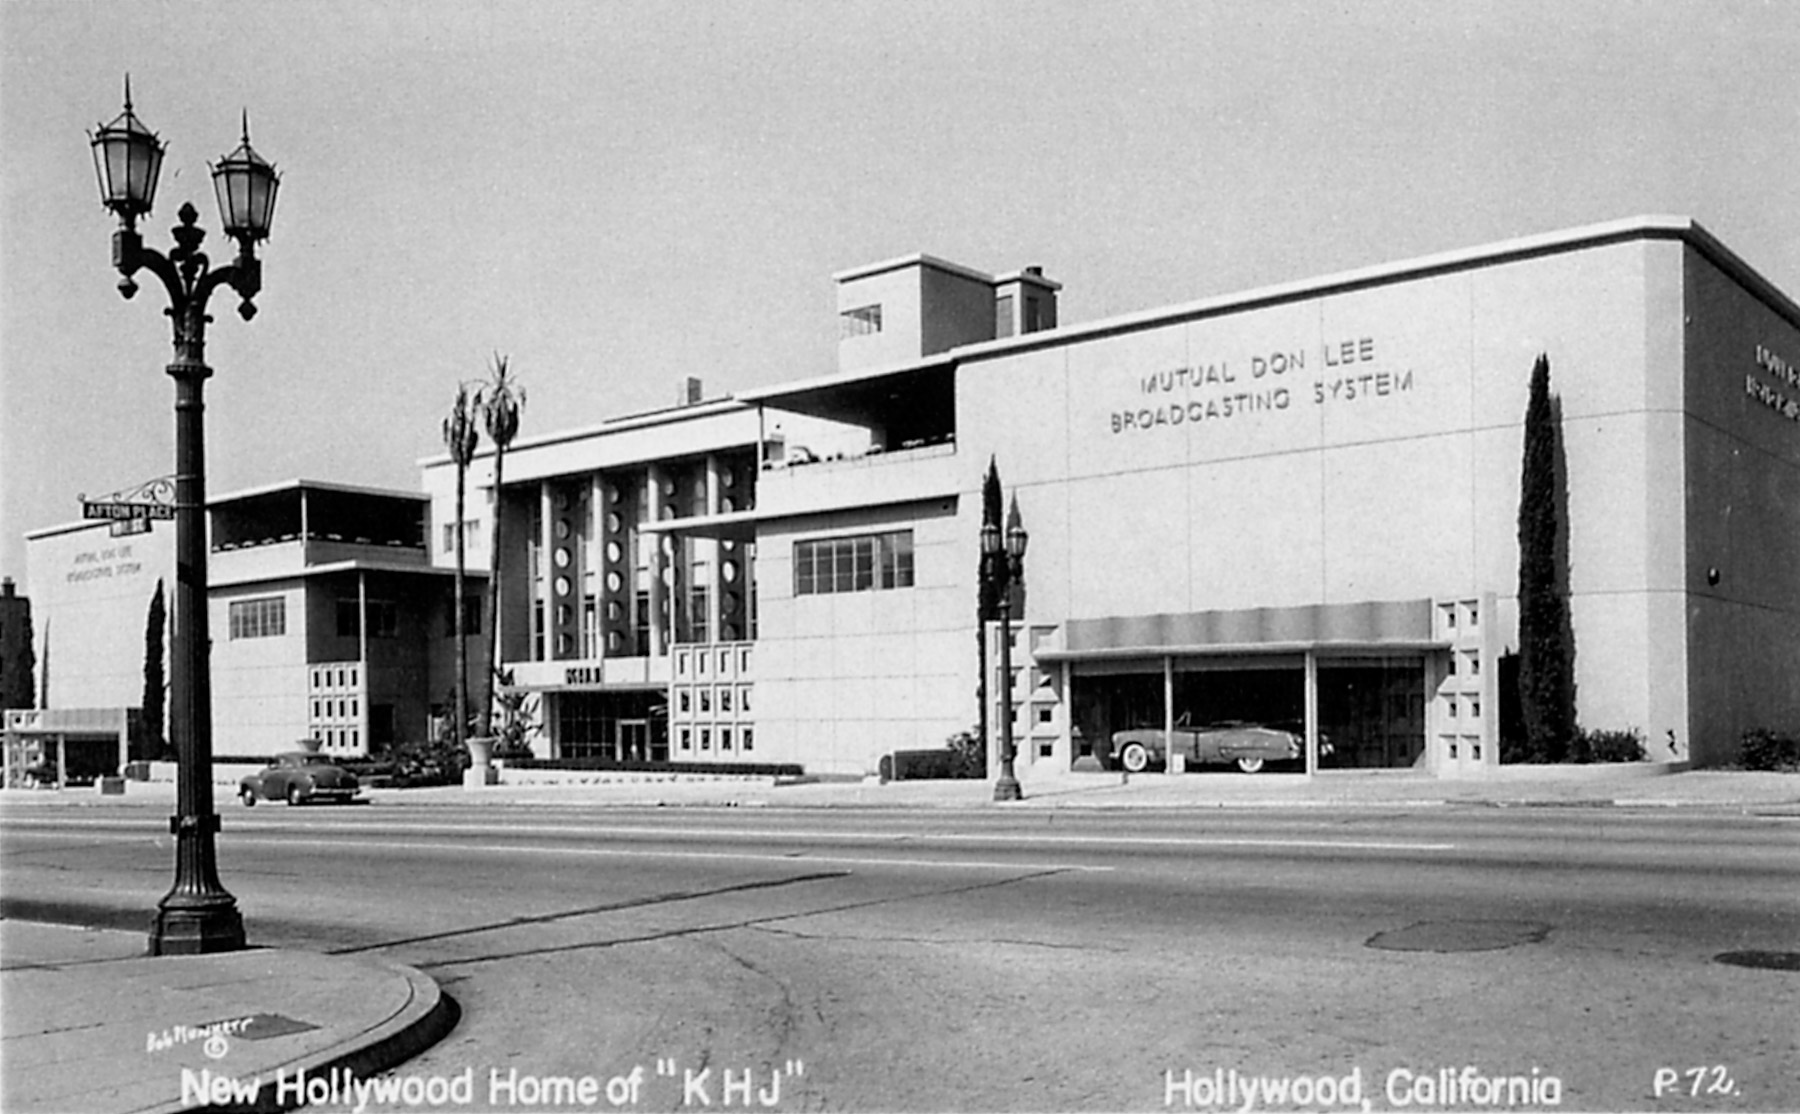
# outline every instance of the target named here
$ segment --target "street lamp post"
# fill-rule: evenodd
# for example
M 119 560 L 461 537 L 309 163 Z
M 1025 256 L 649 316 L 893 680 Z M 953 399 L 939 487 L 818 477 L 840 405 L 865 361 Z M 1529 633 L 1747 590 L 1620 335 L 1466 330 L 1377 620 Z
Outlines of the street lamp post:
M 152 206 L 165 145 L 133 115 L 127 79 L 124 113 L 90 136 L 104 206 L 120 218 L 113 239 L 113 264 L 122 275 L 119 292 L 129 300 L 138 290 L 133 274 L 146 268 L 161 280 L 169 297 L 174 356 L 166 371 L 176 382 L 176 578 L 171 661 L 171 732 L 178 754 L 177 813 L 169 822 L 176 839 L 175 884 L 160 902 L 150 933 L 149 954 L 199 954 L 238 950 L 245 946 L 244 926 L 235 900 L 218 879 L 214 836 L 219 827 L 211 786 L 212 749 L 205 509 L 204 382 L 211 372 L 203 360 L 208 299 L 219 286 L 230 285 L 242 298 L 238 311 L 246 322 L 254 316 L 261 271 L 253 245 L 268 236 L 279 178 L 272 167 L 250 148 L 245 117 L 242 145 L 211 168 L 225 234 L 237 240 L 238 253 L 232 263 L 214 269 L 200 245 L 206 233 L 194 224 L 199 214 L 189 202 L 182 205 L 172 234 L 177 245 L 166 254 L 145 246 L 134 225 Z
M 1013 585 L 1022 579 L 1028 535 L 1023 526 L 1015 495 L 1010 504 L 1004 538 L 997 523 L 987 522 L 982 526 L 981 545 L 985 562 L 982 570 L 991 580 L 1000 615 L 1001 733 L 1001 767 L 994 789 L 994 801 L 1016 801 L 1022 799 L 1022 790 L 1015 771 L 1016 752 L 1013 735 L 1013 687 L 1011 661 L 1011 598 Z

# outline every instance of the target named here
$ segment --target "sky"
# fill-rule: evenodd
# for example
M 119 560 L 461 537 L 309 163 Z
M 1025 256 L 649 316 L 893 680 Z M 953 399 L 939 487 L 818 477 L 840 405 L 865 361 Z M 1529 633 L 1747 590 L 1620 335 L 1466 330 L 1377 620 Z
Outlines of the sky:
M 522 438 L 672 404 L 684 377 L 700 376 L 709 397 L 836 370 L 835 271 L 922 251 L 994 274 L 1036 264 L 1063 286 L 1058 313 L 1066 324 L 1644 213 L 1691 215 L 1779 288 L 1800 297 L 1800 8 L 1786 0 L 1231 2 L 625 2 L 0 0 L 0 571 L 27 591 L 24 534 L 79 519 L 79 500 L 173 472 L 173 386 L 164 293 L 146 272 L 135 301 L 120 299 L 86 134 L 119 114 L 128 73 L 137 116 L 170 144 L 145 242 L 166 250 L 179 204 L 191 199 L 224 260 L 207 165 L 237 146 L 244 111 L 253 146 L 283 174 L 255 321 L 243 322 L 228 291 L 213 298 L 207 355 L 208 492 L 215 495 L 297 478 L 418 490 L 418 460 L 442 450 L 440 426 L 458 388 L 504 353 L 528 393 Z

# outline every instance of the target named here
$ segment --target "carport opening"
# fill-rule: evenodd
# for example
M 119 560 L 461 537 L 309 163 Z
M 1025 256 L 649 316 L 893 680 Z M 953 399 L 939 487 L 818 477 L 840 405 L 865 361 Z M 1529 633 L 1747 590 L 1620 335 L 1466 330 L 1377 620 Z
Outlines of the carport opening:
M 1321 738 L 1331 743 L 1329 753 L 1321 746 L 1320 769 L 1379 768 L 1405 768 L 1424 764 L 1426 732 L 1426 711 L 1424 661 L 1421 655 L 1320 660 L 1318 667 L 1318 715 Z
M 1117 768 L 1126 740 L 1117 738 L 1122 732 L 1161 731 L 1172 722 L 1177 728 L 1242 724 L 1286 731 L 1305 739 L 1306 663 L 1304 654 L 1258 654 L 1075 662 L 1072 668 L 1072 713 L 1077 756 L 1093 755 L 1104 768 Z M 1424 762 L 1426 732 L 1425 663 L 1422 654 L 1320 656 L 1316 670 L 1320 769 L 1407 768 Z M 1304 772 L 1304 755 L 1262 763 L 1263 771 Z M 1186 762 L 1190 770 L 1230 769 L 1232 761 L 1215 758 Z M 1153 766 L 1167 767 L 1159 753 Z
M 1305 660 L 1299 655 L 1264 655 L 1255 657 L 1180 658 L 1170 662 L 1166 674 L 1164 660 L 1078 662 L 1073 669 L 1072 701 L 1078 754 L 1091 754 L 1106 768 L 1118 768 L 1125 741 L 1114 737 L 1129 731 L 1160 731 L 1171 722 L 1179 729 L 1242 724 L 1276 728 L 1304 738 Z M 1236 760 L 1205 754 L 1205 747 L 1186 748 L 1178 740 L 1175 748 L 1191 771 L 1232 769 Z M 1262 770 L 1304 772 L 1304 756 L 1263 762 Z M 1160 770 L 1168 765 L 1160 753 L 1151 764 Z

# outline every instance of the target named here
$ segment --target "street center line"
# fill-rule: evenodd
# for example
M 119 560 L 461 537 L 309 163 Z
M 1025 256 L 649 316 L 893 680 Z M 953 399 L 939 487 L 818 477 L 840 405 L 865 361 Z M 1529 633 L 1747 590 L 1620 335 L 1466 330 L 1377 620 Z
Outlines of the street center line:
M 549 847 L 533 845 L 487 846 L 471 848 L 434 843 L 306 838 L 247 837 L 232 840 L 236 844 L 252 844 L 274 846 L 354 847 L 402 850 L 466 853 L 476 851 L 500 855 L 520 853 L 554 855 L 756 861 L 795 864 L 833 863 L 862 865 L 1084 872 L 1094 873 L 1114 871 L 1115 867 L 1059 863 L 927 859 L 733 852 L 667 851 L 581 847 Z
M 650 837 L 655 838 L 717 838 L 856 842 L 973 843 L 1041 846 L 1105 847 L 1112 846 L 1381 850 L 1423 852 L 1452 851 L 1458 846 L 1452 842 L 1274 837 L 1136 836 L 1037 833 L 936 833 L 899 830 L 886 832 L 708 827 L 602 826 L 521 824 L 505 826 L 504 834 Z M 338 830 L 378 834 L 399 832 L 495 835 L 492 825 L 369 821 L 360 817 L 337 824 Z M 57 820 L 41 821 L 42 826 L 141 826 L 138 822 L 115 820 Z M 244 819 L 249 826 L 265 831 L 292 830 L 305 821 Z M 235 831 L 245 831 L 245 823 L 238 823 Z

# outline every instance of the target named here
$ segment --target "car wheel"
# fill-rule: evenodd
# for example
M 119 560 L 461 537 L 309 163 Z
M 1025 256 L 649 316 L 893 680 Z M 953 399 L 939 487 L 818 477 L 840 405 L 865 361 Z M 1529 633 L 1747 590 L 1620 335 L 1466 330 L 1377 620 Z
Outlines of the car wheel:
M 1264 759 L 1260 757 L 1253 757 L 1247 756 L 1237 759 L 1237 767 L 1246 774 L 1253 774 L 1259 772 L 1264 766 Z
M 289 784 L 286 794 L 286 800 L 289 806 L 301 804 L 304 799 L 304 795 L 301 787 L 297 784 Z
M 1150 756 L 1148 750 L 1143 744 L 1134 742 L 1126 745 L 1120 753 L 1120 760 L 1125 770 L 1135 773 L 1144 771 L 1150 765 Z
M 245 807 L 252 807 L 256 804 L 257 798 L 255 790 L 247 786 L 241 787 L 239 795 L 242 802 Z

